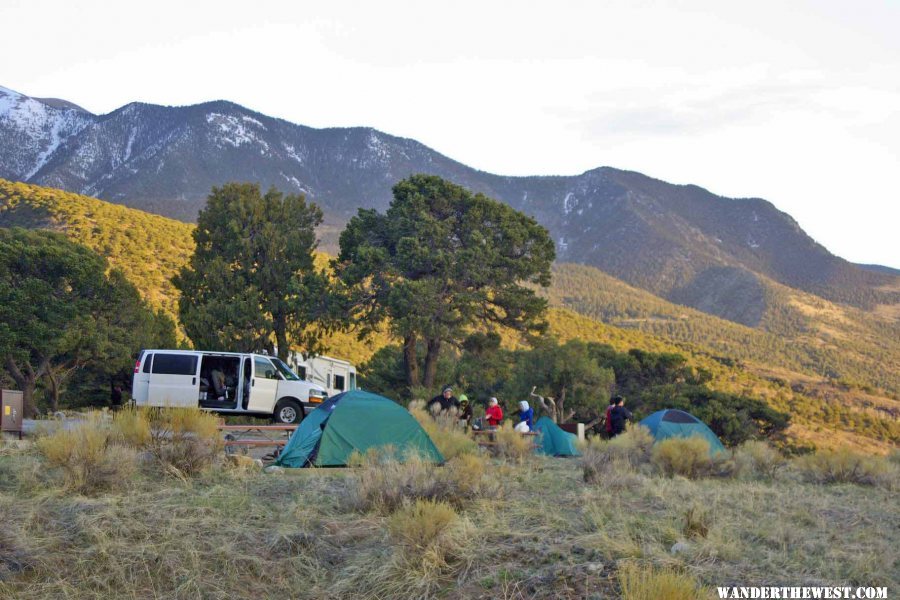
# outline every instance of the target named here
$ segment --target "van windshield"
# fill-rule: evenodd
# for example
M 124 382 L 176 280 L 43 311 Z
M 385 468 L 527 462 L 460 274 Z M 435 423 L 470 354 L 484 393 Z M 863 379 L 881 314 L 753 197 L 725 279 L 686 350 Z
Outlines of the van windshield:
M 273 363 L 280 373 L 286 380 L 295 381 L 300 381 L 300 379 L 284 362 L 279 359 L 275 357 L 270 357 L 271 362 Z

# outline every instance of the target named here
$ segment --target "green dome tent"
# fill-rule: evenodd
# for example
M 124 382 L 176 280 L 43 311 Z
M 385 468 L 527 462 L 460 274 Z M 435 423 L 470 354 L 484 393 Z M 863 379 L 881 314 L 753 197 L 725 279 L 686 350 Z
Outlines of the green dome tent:
M 547 416 L 542 416 L 535 424 L 534 430 L 540 433 L 541 444 L 536 451 L 551 456 L 581 456 L 576 447 L 577 436 L 571 433 L 565 432 Z
M 371 448 L 391 446 L 396 450 L 398 458 L 402 458 L 408 451 L 414 451 L 424 459 L 439 463 L 444 463 L 443 457 L 427 434 L 411 414 L 403 407 L 385 397 L 359 390 L 354 390 L 339 394 L 327 400 L 303 419 L 282 451 L 275 463 L 280 466 L 297 468 L 311 466 L 346 466 L 352 453 L 356 451 L 364 453 Z
M 726 451 L 725 447 L 714 433 L 701 421 L 689 413 L 675 409 L 666 409 L 655 412 L 639 422 L 639 424 L 648 428 L 656 441 L 671 437 L 687 437 L 698 436 L 708 440 L 710 447 L 710 455 Z

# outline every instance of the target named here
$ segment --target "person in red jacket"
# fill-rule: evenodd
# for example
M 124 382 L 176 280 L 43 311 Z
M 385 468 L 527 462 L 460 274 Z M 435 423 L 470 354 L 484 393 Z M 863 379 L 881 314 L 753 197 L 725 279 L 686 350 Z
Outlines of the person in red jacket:
M 488 404 L 485 414 L 488 426 L 492 428 L 495 428 L 499 426 L 503 418 L 503 412 L 496 397 L 491 397 Z

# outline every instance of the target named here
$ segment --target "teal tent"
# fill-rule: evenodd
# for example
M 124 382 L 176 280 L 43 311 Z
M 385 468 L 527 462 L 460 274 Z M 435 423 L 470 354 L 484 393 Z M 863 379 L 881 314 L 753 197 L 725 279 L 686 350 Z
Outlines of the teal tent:
M 534 430 L 540 434 L 541 443 L 537 450 L 538 452 L 551 456 L 581 456 L 576 447 L 577 435 L 564 431 L 547 416 L 542 416 L 535 424 Z
M 409 453 L 414 452 L 424 459 L 437 463 L 444 463 L 443 457 L 427 434 L 411 414 L 403 407 L 385 397 L 359 390 L 353 390 L 339 394 L 327 400 L 303 419 L 280 454 L 275 464 L 285 467 L 330 466 L 346 466 L 352 453 L 356 451 L 363 453 L 372 448 L 392 447 L 400 460 Z
M 687 437 L 698 436 L 707 440 L 710 445 L 710 455 L 726 451 L 724 446 L 714 433 L 701 421 L 689 413 L 675 409 L 664 409 L 656 412 L 641 420 L 639 424 L 648 428 L 657 441 L 671 437 Z

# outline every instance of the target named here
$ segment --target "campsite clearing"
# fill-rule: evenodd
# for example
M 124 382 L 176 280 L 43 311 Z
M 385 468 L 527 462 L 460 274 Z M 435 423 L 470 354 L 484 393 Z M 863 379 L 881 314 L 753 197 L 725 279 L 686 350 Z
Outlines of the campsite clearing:
M 570 598 L 619 597 L 618 572 L 625 565 L 677 569 L 707 585 L 877 585 L 899 590 L 900 511 L 894 491 L 877 487 L 807 484 L 789 476 L 772 481 L 668 478 L 629 472 L 603 486 L 584 483 L 578 460 L 535 456 L 519 466 L 477 455 L 496 492 L 471 499 L 451 509 L 452 532 L 424 553 L 407 549 L 396 527 L 416 524 L 354 507 L 347 501 L 356 491 L 358 472 L 353 469 L 298 469 L 269 475 L 254 469 L 217 468 L 189 481 L 139 470 L 125 488 L 90 497 L 69 494 L 53 487 L 32 448 L 0 448 L 0 511 L 18 516 L 0 524 L 0 596 L 7 598 L 63 597 L 72 598 L 146 597 L 163 598 L 376 598 L 375 589 L 403 590 L 422 572 L 424 557 L 432 556 L 433 595 L 446 598 Z

